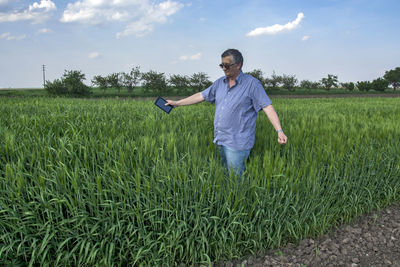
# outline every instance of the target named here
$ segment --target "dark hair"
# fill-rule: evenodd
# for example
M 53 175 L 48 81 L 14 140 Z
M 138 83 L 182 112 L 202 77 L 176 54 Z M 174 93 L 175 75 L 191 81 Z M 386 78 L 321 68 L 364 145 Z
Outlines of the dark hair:
M 232 56 L 235 64 L 242 63 L 242 67 L 243 65 L 243 57 L 241 53 L 241 52 L 236 49 L 229 49 L 225 51 L 224 51 L 221 56 L 222 57 Z

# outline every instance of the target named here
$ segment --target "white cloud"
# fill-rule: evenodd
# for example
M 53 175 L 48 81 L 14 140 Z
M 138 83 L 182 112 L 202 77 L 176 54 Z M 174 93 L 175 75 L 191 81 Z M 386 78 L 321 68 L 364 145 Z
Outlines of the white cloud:
M 0 0 L 0 6 L 3 5 L 7 4 L 9 1 L 7 0 Z
M 138 37 L 144 36 L 145 35 L 153 30 L 155 24 L 163 24 L 167 22 L 167 17 L 171 16 L 177 12 L 182 8 L 183 8 L 183 4 L 177 2 L 173 2 L 169 0 L 156 5 L 148 6 L 146 12 L 137 20 L 133 22 L 126 26 L 124 31 L 117 33 L 117 38 L 134 34 Z
M 34 12 L 36 10 L 44 10 L 46 12 L 53 10 L 57 9 L 56 8 L 55 4 L 50 0 L 41 0 L 41 2 L 39 3 L 35 2 L 31 5 L 29 7 L 29 11 Z
M 90 24 L 97 24 L 114 21 L 128 23 L 122 32 L 117 33 L 117 38 L 134 34 L 139 37 L 144 35 L 153 30 L 155 24 L 163 24 L 167 22 L 167 18 L 183 8 L 183 4 L 169 0 L 157 4 L 153 3 L 148 0 L 115 0 L 111 1 L 99 0 L 80 0 L 73 3 L 69 3 L 61 18 L 61 22 L 76 22 Z
M 10 32 L 5 32 L 7 33 L 4 33 L 0 35 L 0 39 L 3 39 L 8 41 L 15 40 L 21 40 L 26 38 L 26 35 L 14 36 L 9 33 Z
M 121 6 L 121 2 L 128 2 L 126 1 L 113 1 L 91 0 L 84 0 L 68 4 L 66 9 L 63 14 L 61 21 L 66 23 L 71 22 L 77 22 L 91 24 L 98 24 L 104 21 L 120 21 L 124 19 L 129 17 L 129 13 Z
M 311 37 L 306 35 L 302 37 L 302 41 L 306 41 Z
M 193 60 L 197 60 L 201 59 L 202 54 L 200 53 L 199 53 L 192 55 L 188 56 L 184 55 L 179 57 L 180 60 L 182 61 Z
M 281 32 L 290 31 L 297 28 L 304 17 L 304 13 L 298 13 L 297 18 L 293 21 L 289 22 L 285 25 L 275 24 L 271 26 L 257 28 L 249 32 L 246 36 L 253 37 L 253 36 L 266 35 L 271 35 L 276 34 Z
M 100 57 L 100 54 L 97 52 L 93 52 L 91 53 L 87 56 L 91 59 L 95 59 Z
M 50 0 L 41 0 L 40 3 L 36 2 L 35 2 L 31 5 L 25 10 L 21 11 L 14 11 L 11 13 L 7 13 L 1 12 L 0 15 L 0 23 L 3 22 L 12 22 L 24 20 L 31 20 L 36 23 L 38 23 L 42 22 L 47 19 L 49 14 L 53 11 L 56 10 L 56 5 Z

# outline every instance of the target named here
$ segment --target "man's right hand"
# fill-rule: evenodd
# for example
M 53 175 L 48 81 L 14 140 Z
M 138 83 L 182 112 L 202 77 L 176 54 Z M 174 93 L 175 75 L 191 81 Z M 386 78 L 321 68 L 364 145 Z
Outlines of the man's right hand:
M 175 106 L 173 107 L 178 106 L 177 102 L 179 101 L 167 100 L 166 99 L 167 104 L 166 102 L 165 106 L 171 105 L 169 106 Z

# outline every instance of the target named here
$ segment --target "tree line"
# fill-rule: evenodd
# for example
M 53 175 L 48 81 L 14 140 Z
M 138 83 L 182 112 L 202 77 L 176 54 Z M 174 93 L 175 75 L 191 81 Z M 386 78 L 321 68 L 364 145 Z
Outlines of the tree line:
M 212 83 L 209 77 L 206 73 L 202 72 L 195 73 L 191 75 L 185 75 L 173 74 L 168 77 L 163 73 L 152 70 L 142 73 L 139 66 L 133 68 L 128 72 L 113 73 L 106 76 L 96 75 L 91 81 L 92 87 L 88 86 L 84 84 L 85 76 L 81 71 L 75 70 L 66 70 L 61 78 L 53 81 L 46 81 L 45 86 L 46 91 L 52 95 L 69 95 L 74 96 L 85 95 L 89 95 L 93 86 L 98 88 L 104 92 L 109 89 L 116 89 L 120 93 L 123 89 L 131 93 L 136 88 L 140 87 L 145 95 L 156 94 L 168 94 L 168 93 L 184 95 L 192 94 L 210 86 Z
M 56 79 L 52 82 L 46 80 L 45 87 L 46 91 L 52 95 L 63 95 L 80 96 L 89 95 L 93 87 L 97 87 L 104 92 L 108 89 L 112 88 L 118 91 L 125 90 L 131 94 L 136 88 L 141 87 L 145 95 L 155 94 L 171 94 L 188 95 L 203 90 L 212 84 L 207 74 L 203 72 L 195 73 L 191 75 L 187 75 L 173 74 L 168 77 L 164 73 L 151 70 L 147 72 L 141 72 L 139 65 L 133 68 L 128 72 L 123 72 L 113 73 L 106 76 L 96 75 L 91 81 L 92 87 L 85 84 L 86 77 L 81 71 L 75 70 L 66 70 L 60 79 Z M 322 89 L 329 90 L 333 88 L 340 88 L 351 91 L 355 90 L 364 91 L 374 90 L 383 92 L 391 86 L 395 91 L 400 85 L 400 67 L 385 72 L 384 76 L 371 81 L 364 81 L 340 83 L 337 75 L 330 74 L 318 81 L 303 80 L 299 82 L 295 75 L 286 75 L 288 74 L 277 75 L 274 71 L 270 77 L 264 77 L 262 70 L 256 69 L 246 73 L 251 75 L 259 80 L 267 91 L 274 90 L 284 89 L 292 92 L 299 88 L 306 89 L 310 91 L 314 89 Z
M 337 75 L 330 74 L 318 81 L 303 80 L 299 82 L 295 75 L 277 75 L 274 71 L 271 77 L 264 77 L 263 73 L 259 68 L 247 73 L 255 77 L 260 80 L 266 90 L 271 89 L 285 89 L 290 91 L 294 91 L 298 88 L 306 89 L 310 90 L 315 89 L 322 89 L 329 90 L 333 88 L 340 88 L 351 91 L 355 90 L 364 91 L 374 90 L 377 91 L 384 91 L 389 88 L 389 84 L 395 91 L 400 85 L 400 67 L 385 72 L 384 76 L 371 81 L 346 82 L 340 83 Z

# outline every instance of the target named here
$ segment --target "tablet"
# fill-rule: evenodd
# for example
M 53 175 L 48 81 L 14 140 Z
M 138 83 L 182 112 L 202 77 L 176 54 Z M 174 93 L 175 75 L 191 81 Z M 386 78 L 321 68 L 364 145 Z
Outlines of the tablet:
M 169 114 L 173 107 L 174 106 L 169 105 L 165 106 L 166 102 L 167 104 L 166 100 L 161 97 L 158 97 L 155 102 L 155 105 L 159 107 L 161 109 L 168 114 Z

